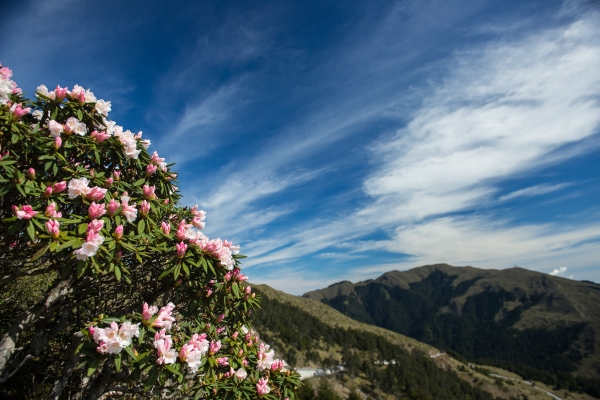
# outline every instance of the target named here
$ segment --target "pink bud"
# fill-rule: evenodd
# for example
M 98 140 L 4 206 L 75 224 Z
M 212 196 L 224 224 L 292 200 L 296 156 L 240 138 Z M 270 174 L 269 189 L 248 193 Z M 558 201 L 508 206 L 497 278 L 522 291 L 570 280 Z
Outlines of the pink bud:
M 118 202 L 113 199 L 111 199 L 108 205 L 107 212 L 110 217 L 111 215 L 111 217 L 119 212 L 120 206 L 119 202 Z
M 156 172 L 158 167 L 156 165 L 152 164 L 148 164 L 148 165 L 146 168 L 146 175 L 149 176 L 150 176 Z
M 181 259 L 184 257 L 187 250 L 187 246 L 183 241 L 178 244 L 174 245 L 176 246 L 177 254 L 178 258 Z
M 251 292 L 251 287 L 249 286 L 248 285 L 245 289 L 245 293 L 248 294 L 252 293 Z
M 89 207 L 88 211 L 88 215 L 90 219 L 90 220 L 94 220 L 100 217 L 106 213 L 105 205 L 103 204 L 98 204 L 94 202 L 92 202 Z
M 62 140 L 60 136 L 57 136 L 54 141 L 54 146 L 57 150 L 58 149 L 62 146 Z
M 183 219 L 178 226 L 178 228 L 176 234 L 177 238 L 180 240 L 184 240 L 185 238 L 185 222 Z
M 115 180 L 119 181 L 118 180 L 120 179 L 121 171 L 119 170 L 114 170 L 113 173 Z
M 236 333 L 235 331 L 232 335 L 232 337 L 234 340 L 237 339 L 237 338 L 239 334 L 240 333 L 236 331 Z
M 52 191 L 52 187 L 49 186 L 45 188 L 44 192 L 44 196 L 45 198 L 49 198 L 52 194 L 53 190 Z
M 64 181 L 63 181 L 55 183 L 52 187 L 52 190 L 54 194 L 59 193 L 67 189 L 67 183 Z
M 109 178 L 107 178 L 104 184 L 105 189 L 106 188 L 110 188 L 112 186 L 113 182 L 113 178 L 111 177 Z
M 148 214 L 150 210 L 151 206 L 150 203 L 145 200 L 141 202 L 140 209 L 141 212 L 144 216 Z
M 169 222 L 167 221 L 163 221 L 161 224 L 161 228 L 163 232 L 165 235 L 169 235 L 171 228 L 171 226 Z
M 108 189 L 104 189 L 96 186 L 92 187 L 86 197 L 87 197 L 88 200 L 97 201 L 103 200 Z
M 145 199 L 154 199 L 156 198 L 155 191 L 155 186 L 153 186 L 143 185 L 143 195 Z
M 61 101 L 65 98 L 68 92 L 68 88 L 61 88 L 58 84 L 56 88 L 54 91 L 56 100 Z
M 216 324 L 217 322 L 217 324 L 222 322 L 225 316 L 225 314 L 221 314 L 217 319 Z
M 118 263 L 121 260 L 122 256 L 122 251 L 120 250 L 116 252 L 114 260 Z
M 123 225 L 118 225 L 115 229 L 114 237 L 116 240 L 120 240 L 123 236 Z
M 92 326 L 91 325 L 88 329 L 89 334 L 92 336 L 93 336 L 95 332 L 95 328 Z
M 243 366 L 246 367 L 248 366 L 248 362 L 245 358 L 242 362 Z
M 36 173 L 35 169 L 31 168 L 30 168 L 26 171 L 26 175 L 27 179 L 32 180 L 34 180 L 35 179 Z
M 52 239 L 58 239 L 60 233 L 59 228 L 60 223 L 57 221 L 52 219 L 47 221 L 45 225 L 47 230 L 49 233 Z

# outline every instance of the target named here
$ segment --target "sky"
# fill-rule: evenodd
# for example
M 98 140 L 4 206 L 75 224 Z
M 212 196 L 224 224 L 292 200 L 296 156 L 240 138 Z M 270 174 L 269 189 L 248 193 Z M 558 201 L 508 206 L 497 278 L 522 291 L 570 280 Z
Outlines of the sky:
M 39 84 L 89 87 L 99 99 L 111 101 L 110 119 L 152 141 L 151 149 L 175 164 L 184 205 L 199 204 L 207 213 L 206 235 L 234 241 L 247 257 L 242 266 L 252 283 L 265 283 L 288 293 L 300 294 L 344 280 L 359 281 L 432 263 L 492 269 L 520 267 L 572 279 L 600 282 L 600 3 L 591 0 L 571 1 L 416 0 L 396 1 L 143 1 L 7 0 L 0 4 L 0 62 L 14 71 L 13 79 L 31 96 Z

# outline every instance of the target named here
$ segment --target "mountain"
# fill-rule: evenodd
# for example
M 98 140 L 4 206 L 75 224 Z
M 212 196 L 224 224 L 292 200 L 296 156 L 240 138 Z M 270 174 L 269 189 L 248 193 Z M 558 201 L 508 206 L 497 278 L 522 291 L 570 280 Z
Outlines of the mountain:
M 376 279 L 355 283 L 344 281 L 319 290 L 306 293 L 302 297 L 317 300 L 356 320 L 386 328 L 459 355 L 467 359 L 512 370 L 527 378 L 532 378 L 575 390 L 579 388 L 600 397 L 600 285 L 590 282 L 581 282 L 548 275 L 516 267 L 502 270 L 486 270 L 469 267 L 455 267 L 445 264 L 423 266 L 402 272 L 394 271 L 386 273 Z
M 414 399 L 550 399 L 543 391 L 552 391 L 562 398 L 579 399 L 590 399 L 586 394 L 569 393 L 565 390 L 556 391 L 536 381 L 533 386 L 522 381 L 521 377 L 499 368 L 470 365 L 465 361 L 458 360 L 434 347 L 389 330 L 369 324 L 359 322 L 314 299 L 293 296 L 263 285 L 253 285 L 253 289 L 262 297 L 261 308 L 254 317 L 253 326 L 260 333 L 261 339 L 272 345 L 278 358 L 283 358 L 294 367 L 330 367 L 343 364 L 344 373 L 329 377 L 336 390 L 346 398 L 353 389 L 357 388 L 364 398 L 376 398 L 389 399 L 403 398 Z M 317 378 L 311 378 L 313 388 L 321 385 Z M 314 398 L 309 395 L 298 399 Z

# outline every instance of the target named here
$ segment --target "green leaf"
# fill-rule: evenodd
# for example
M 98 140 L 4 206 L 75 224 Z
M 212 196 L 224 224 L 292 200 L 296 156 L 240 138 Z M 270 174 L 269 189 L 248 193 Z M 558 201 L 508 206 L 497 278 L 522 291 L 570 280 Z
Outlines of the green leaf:
M 175 267 L 173 274 L 174 274 L 174 279 L 176 280 L 178 277 L 180 273 L 181 267 L 180 263 L 179 265 L 178 263 Z
M 233 292 L 234 293 L 236 297 L 240 297 L 239 291 L 239 287 L 238 287 L 237 283 L 235 283 L 231 285 Z
M 117 372 L 120 372 L 121 368 L 122 358 L 122 353 L 120 352 L 116 354 L 115 355 L 115 367 Z
M 78 239 L 73 239 L 68 241 L 64 243 L 63 243 L 58 247 L 57 251 L 59 251 L 65 248 L 71 247 L 76 241 Z
M 160 275 L 158 279 L 159 279 L 159 280 L 163 278 L 169 274 L 173 271 L 174 271 L 175 267 L 175 266 L 172 267 L 166 270 Z
M 139 235 L 142 235 L 143 231 L 144 233 L 145 225 L 145 221 L 146 220 L 142 219 L 138 222 L 137 230 Z
M 9 185 L 4 185 L 0 190 L 0 197 L 2 197 L 9 193 L 10 189 L 11 191 L 11 186 Z
M 6 233 L 7 235 L 11 235 L 19 231 L 22 227 L 24 223 L 24 221 L 22 220 L 16 220 L 8 229 Z
M 188 266 L 184 263 L 182 263 L 182 268 L 186 275 L 187 276 L 191 275 L 190 274 L 190 272 Z
M 125 350 L 134 361 L 137 361 L 138 359 L 132 349 L 131 346 L 127 346 L 126 348 L 125 346 Z
M 86 223 L 81 223 L 83 224 L 79 224 L 78 229 L 78 234 L 82 235 L 82 234 L 86 233 L 88 224 Z
M 36 240 L 35 239 L 35 225 L 30 221 L 27 227 L 27 233 L 32 241 Z
M 146 180 L 145 178 L 142 178 L 138 180 L 133 183 L 134 188 L 136 186 L 140 186 L 144 184 Z
M 40 249 L 31 257 L 30 261 L 34 261 L 38 259 L 43 255 L 46 253 L 50 246 L 51 245 L 46 245 Z
M 141 328 L 140 329 L 138 339 L 138 343 L 141 344 L 143 343 L 143 339 L 146 331 L 144 327 L 143 327 Z
M 78 109 L 76 112 L 76 114 L 79 120 L 81 121 L 83 119 L 83 115 L 82 111 Z
M 19 140 L 19 138 L 18 134 L 14 133 L 13 133 L 11 137 L 11 140 L 12 144 L 16 144 Z
M 115 269 L 114 270 L 117 281 L 120 281 L 121 279 L 121 270 L 118 265 L 115 265 Z
M 88 377 L 94 374 L 94 373 L 97 369 L 100 363 L 100 359 L 95 357 L 88 366 L 87 371 L 87 375 Z
M 77 277 L 80 278 L 83 274 L 87 268 L 87 262 L 85 261 L 79 261 L 77 264 Z
M 174 367 L 170 365 L 165 365 L 165 368 L 172 373 L 179 376 L 183 376 L 183 374 Z
M 154 365 L 149 374 L 149 375 L 144 384 L 144 392 L 146 392 L 153 387 L 157 380 L 160 372 L 158 368 Z
M 52 170 L 54 175 L 57 175 L 58 173 L 58 165 L 57 163 L 53 163 Z
M 21 185 L 16 185 L 16 187 L 18 190 L 23 196 L 23 197 L 27 197 L 27 196 L 23 189 Z

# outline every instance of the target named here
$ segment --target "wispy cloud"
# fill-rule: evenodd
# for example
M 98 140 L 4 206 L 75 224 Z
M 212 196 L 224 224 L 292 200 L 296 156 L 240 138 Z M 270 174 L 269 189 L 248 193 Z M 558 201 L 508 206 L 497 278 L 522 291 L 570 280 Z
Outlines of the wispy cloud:
M 545 184 L 541 185 L 537 185 L 523 189 L 518 190 L 510 193 L 499 198 L 499 201 L 505 201 L 510 200 L 521 197 L 530 197 L 542 195 L 554 192 L 566 188 L 572 185 L 564 182 L 563 184 L 549 185 Z

